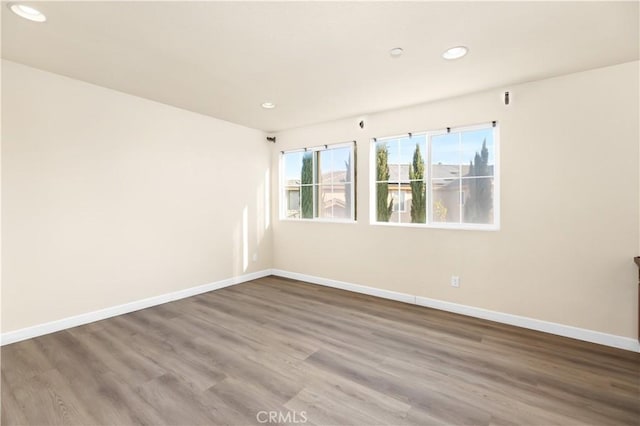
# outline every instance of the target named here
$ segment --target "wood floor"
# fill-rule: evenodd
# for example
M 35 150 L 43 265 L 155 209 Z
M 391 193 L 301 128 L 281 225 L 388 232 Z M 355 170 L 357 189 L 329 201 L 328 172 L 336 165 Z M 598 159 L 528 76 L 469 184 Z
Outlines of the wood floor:
M 564 425 L 585 424 L 638 425 L 640 421 L 640 355 L 476 319 L 281 278 L 270 277 L 2 347 L 2 425 L 92 424 L 111 425 L 146 424 L 152 425 L 257 424 L 272 417 L 273 422 L 324 425 L 443 425 Z

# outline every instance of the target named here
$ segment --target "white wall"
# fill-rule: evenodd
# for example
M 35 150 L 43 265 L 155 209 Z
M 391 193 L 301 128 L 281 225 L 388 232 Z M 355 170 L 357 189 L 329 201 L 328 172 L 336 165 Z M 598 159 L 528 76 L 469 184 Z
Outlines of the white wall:
M 355 118 L 280 132 L 276 146 L 267 145 L 261 132 L 16 64 L 2 61 L 2 333 L 272 267 L 508 313 L 634 338 L 636 334 L 637 270 L 631 258 L 640 253 L 640 209 L 638 63 L 631 63 L 510 87 L 515 103 L 507 108 L 501 104 L 500 89 L 365 117 L 366 127 L 361 131 Z M 498 119 L 501 131 L 501 231 L 493 232 L 384 227 L 369 225 L 369 138 L 415 131 L 484 122 Z M 270 221 L 264 192 L 269 175 L 277 183 L 279 150 L 352 140 L 358 140 L 358 223 L 352 224 L 282 222 L 277 219 L 278 204 L 273 202 Z M 247 250 L 243 250 L 243 211 L 247 208 Z M 461 288 L 449 287 L 449 275 L 461 275 Z M 271 185 L 271 197 L 278 200 L 277 185 Z
M 271 233 L 264 191 L 270 168 L 269 148 L 261 132 L 13 63 L 2 61 L 2 333 L 260 270 L 271 267 Z M 247 212 L 246 235 L 243 239 L 243 210 Z M 258 254 L 258 262 L 252 262 L 253 253 Z M 248 245 L 245 260 L 244 239 Z
M 502 89 L 366 116 L 364 131 L 357 126 L 359 117 L 280 132 L 272 156 L 272 164 L 277 165 L 280 150 L 358 140 L 358 224 L 341 224 L 274 221 L 274 268 L 446 301 L 628 337 L 637 337 L 637 269 L 632 260 L 639 250 L 639 151 L 638 62 L 634 62 L 506 88 L 512 92 L 513 104 L 506 108 L 501 102 Z M 496 232 L 386 227 L 369 225 L 369 172 L 370 138 L 493 121 L 500 121 L 501 167 L 501 230 Z M 461 276 L 461 288 L 449 286 L 450 275 Z M 274 201 L 280 196 L 274 187 Z M 279 174 L 273 170 L 274 182 Z

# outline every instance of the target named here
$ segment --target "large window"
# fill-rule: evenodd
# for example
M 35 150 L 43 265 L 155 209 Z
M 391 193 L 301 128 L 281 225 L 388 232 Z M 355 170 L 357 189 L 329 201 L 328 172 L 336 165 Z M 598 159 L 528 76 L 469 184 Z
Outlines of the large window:
M 281 202 L 281 217 L 287 219 L 307 219 L 341 221 L 355 220 L 354 192 L 355 188 L 355 173 L 354 150 L 355 144 L 351 142 L 346 144 L 324 146 L 316 148 L 307 148 L 303 150 L 283 152 L 281 164 L 282 187 Z
M 378 223 L 401 224 L 422 224 L 426 226 L 474 229 L 494 229 L 498 228 L 497 175 L 497 123 L 490 123 L 485 125 L 445 129 L 441 131 L 410 134 L 397 137 L 377 139 L 373 141 L 373 154 L 372 221 Z

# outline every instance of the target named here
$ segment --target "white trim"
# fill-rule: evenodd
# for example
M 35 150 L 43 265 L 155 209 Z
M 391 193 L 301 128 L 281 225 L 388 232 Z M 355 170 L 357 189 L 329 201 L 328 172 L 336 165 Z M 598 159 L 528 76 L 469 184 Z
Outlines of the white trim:
M 294 218 L 284 218 L 280 220 L 283 222 L 314 223 L 326 223 L 349 224 L 357 224 L 357 220 L 347 219 L 337 219 L 319 218 L 315 219 L 307 218 L 302 218 L 298 219 Z
M 377 137 L 373 138 L 374 143 L 375 142 L 393 140 L 397 139 L 408 138 L 415 136 L 426 135 L 428 131 L 421 131 L 419 132 L 409 132 L 401 134 L 389 136 Z
M 377 223 L 377 187 L 375 182 L 377 182 L 376 159 L 377 155 L 376 150 L 376 138 L 371 138 L 369 142 L 369 212 L 369 224 Z
M 640 343 L 636 339 L 520 316 L 434 299 L 319 277 L 276 269 L 266 269 L 260 271 L 178 291 L 123 304 L 5 333 L 0 336 L 0 344 L 5 345 L 120 315 L 238 284 L 267 276 L 274 275 L 373 296 L 460 314 L 576 339 L 640 353 Z
M 282 220 L 286 216 L 284 203 L 288 201 L 285 196 L 286 189 L 284 185 L 285 181 L 284 160 L 284 153 L 278 153 L 278 183 L 277 192 L 278 214 L 278 220 Z
M 337 149 L 346 147 L 350 147 L 357 142 L 353 139 L 352 141 L 336 143 L 332 144 L 320 145 L 311 147 L 291 149 L 292 150 L 285 150 L 281 151 L 281 154 L 295 153 L 300 152 L 323 151 L 326 150 Z
M 370 224 L 372 226 L 394 227 L 415 228 L 447 229 L 450 230 L 462 230 L 485 231 L 500 231 L 500 225 L 466 224 L 460 224 L 440 222 L 427 223 L 397 222 L 375 222 Z
M 432 130 L 423 130 L 412 132 L 408 132 L 389 136 L 375 137 L 370 139 L 374 142 L 394 139 L 398 139 L 407 137 L 411 136 L 432 134 L 433 135 L 440 135 L 450 133 L 454 131 L 454 130 L 459 131 L 469 131 L 482 129 L 487 127 L 489 122 L 492 126 L 494 121 L 484 121 L 478 123 L 469 125 L 469 124 L 454 125 L 447 127 L 443 127 Z M 496 127 L 499 123 L 496 120 Z M 448 133 L 447 129 L 451 130 Z
M 211 283 L 172 292 L 102 309 L 73 316 L 5 333 L 0 336 L 0 345 L 5 345 L 78 326 L 162 304 L 215 290 L 268 276 L 272 273 L 270 269 L 238 276 Z
M 640 353 L 640 343 L 635 339 L 557 323 L 480 308 L 439 300 L 350 283 L 303 274 L 276 269 L 272 269 L 272 274 L 278 276 L 345 290 L 403 302 L 436 309 L 488 320 L 575 339 L 617 348 Z
M 415 304 L 415 296 L 410 295 L 403 293 L 370 287 L 346 282 L 323 278 L 313 276 L 299 273 L 286 271 L 277 269 L 273 269 L 271 274 L 278 276 L 321 285 L 369 295 L 401 302 Z

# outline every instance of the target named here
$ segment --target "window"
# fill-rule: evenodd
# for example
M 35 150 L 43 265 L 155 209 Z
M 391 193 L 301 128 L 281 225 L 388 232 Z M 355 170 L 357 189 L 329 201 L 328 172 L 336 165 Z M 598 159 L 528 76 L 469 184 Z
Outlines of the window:
M 402 213 L 406 212 L 406 192 L 401 190 L 398 194 L 398 198 L 396 201 L 394 198 L 393 208 L 393 212 L 397 212 Z
M 485 125 L 465 127 L 434 132 L 427 132 L 374 140 L 372 157 L 373 161 L 374 185 L 372 189 L 372 221 L 378 223 L 403 224 L 422 224 L 426 226 L 473 229 L 496 229 L 498 225 L 497 180 L 497 124 L 490 123 Z
M 281 198 L 281 218 L 288 219 L 300 219 L 342 221 L 355 220 L 355 171 L 354 152 L 355 142 L 346 144 L 332 145 L 315 148 L 308 148 L 304 150 L 283 152 L 281 165 L 282 187 L 283 192 Z

